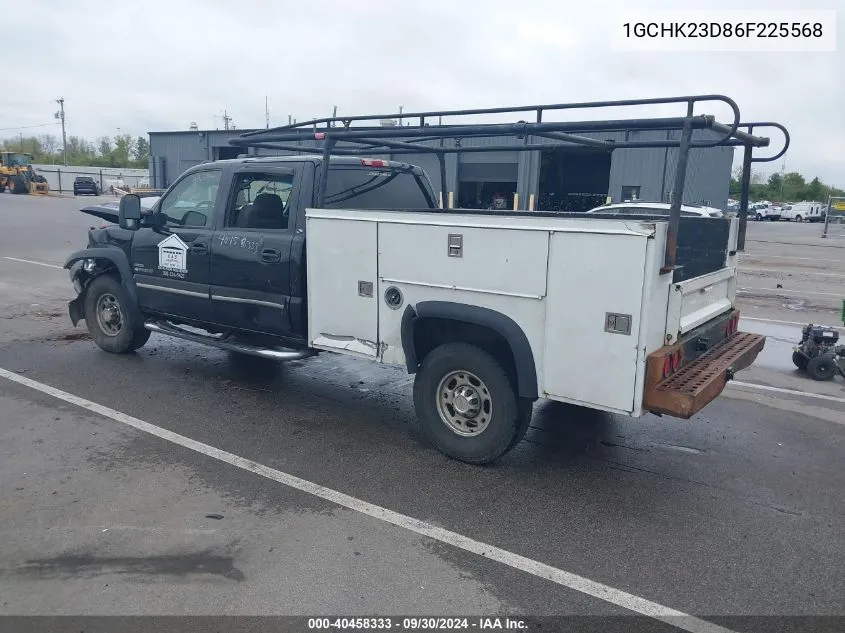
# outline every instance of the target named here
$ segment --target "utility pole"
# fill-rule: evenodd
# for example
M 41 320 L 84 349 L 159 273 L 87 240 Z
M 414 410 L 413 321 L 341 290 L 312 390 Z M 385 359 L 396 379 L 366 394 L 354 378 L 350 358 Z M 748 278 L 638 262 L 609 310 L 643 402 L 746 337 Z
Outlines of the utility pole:
M 64 101 L 63 97 L 59 97 L 56 101 L 60 106 L 60 111 L 56 113 L 56 117 L 60 120 L 62 128 L 63 157 L 64 166 L 68 166 L 67 156 L 67 144 L 66 137 L 65 122 Z
M 23 136 L 22 132 L 19 132 L 19 136 L 20 152 L 23 152 L 24 147 L 23 146 Z
M 269 104 L 267 95 L 265 95 L 265 128 L 269 130 Z

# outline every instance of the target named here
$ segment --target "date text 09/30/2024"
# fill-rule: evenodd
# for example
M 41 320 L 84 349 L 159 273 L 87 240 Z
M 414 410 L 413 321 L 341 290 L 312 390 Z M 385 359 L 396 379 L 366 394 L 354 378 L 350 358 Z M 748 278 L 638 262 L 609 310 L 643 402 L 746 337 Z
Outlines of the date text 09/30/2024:
M 450 618 L 442 617 L 404 617 L 400 618 L 388 617 L 326 617 L 322 618 L 309 618 L 307 624 L 309 630 L 398 630 L 413 631 L 486 630 L 527 630 L 527 625 L 524 620 L 513 618 L 489 617 L 475 617 L 471 618 L 461 617 Z

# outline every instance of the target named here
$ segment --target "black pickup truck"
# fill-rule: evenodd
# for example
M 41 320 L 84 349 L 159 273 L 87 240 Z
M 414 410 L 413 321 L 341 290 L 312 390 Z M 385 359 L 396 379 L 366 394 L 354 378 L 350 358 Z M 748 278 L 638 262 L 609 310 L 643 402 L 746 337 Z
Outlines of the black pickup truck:
M 143 210 L 134 196 L 138 218 L 121 220 L 114 206 L 90 206 L 81 210 L 115 224 L 89 230 L 89 247 L 71 254 L 65 262 L 78 295 L 68 306 L 74 326 L 83 318 L 95 343 L 104 350 L 115 353 L 134 351 L 145 344 L 152 330 L 259 356 L 282 359 L 311 355 L 306 345 L 305 209 L 315 203 L 322 180 L 323 158 L 318 156 L 240 158 L 197 165 L 183 173 L 150 210 Z M 323 208 L 366 209 L 435 209 L 435 196 L 426 174 L 418 167 L 402 163 L 354 157 L 332 157 L 325 188 Z M 200 328 L 209 334 L 193 334 L 177 325 Z

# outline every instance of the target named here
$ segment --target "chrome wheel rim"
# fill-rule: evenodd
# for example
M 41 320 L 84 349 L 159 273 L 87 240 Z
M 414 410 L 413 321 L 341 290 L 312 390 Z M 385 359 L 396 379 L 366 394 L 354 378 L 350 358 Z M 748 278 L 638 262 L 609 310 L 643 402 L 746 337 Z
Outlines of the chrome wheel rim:
M 449 373 L 440 380 L 437 390 L 437 409 L 443 423 L 452 431 L 458 435 L 465 437 L 477 436 L 488 428 L 492 415 L 492 398 L 488 388 L 482 380 L 470 372 L 463 370 L 457 370 Z
M 96 308 L 96 313 L 99 326 L 103 333 L 109 336 L 116 336 L 120 334 L 123 326 L 123 317 L 119 302 L 113 294 L 109 293 L 105 293 L 98 298 Z

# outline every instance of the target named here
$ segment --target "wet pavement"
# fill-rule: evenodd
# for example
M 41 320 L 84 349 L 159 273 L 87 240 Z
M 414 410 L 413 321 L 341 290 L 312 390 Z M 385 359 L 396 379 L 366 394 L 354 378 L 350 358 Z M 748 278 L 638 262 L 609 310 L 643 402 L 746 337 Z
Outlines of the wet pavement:
M 77 201 L 26 202 L 26 212 L 51 221 L 56 230 L 38 238 L 23 220 L 0 240 L 0 367 L 229 453 L 673 609 L 700 616 L 845 614 L 842 535 L 845 481 L 845 395 L 842 381 L 819 384 L 800 375 L 791 364 L 791 347 L 801 326 L 744 320 L 742 328 L 769 336 L 764 353 L 738 380 L 800 391 L 809 395 L 731 389 L 689 422 L 648 416 L 638 421 L 547 402 L 538 402 L 527 439 L 496 465 L 480 468 L 447 460 L 409 432 L 411 380 L 401 371 L 331 354 L 279 366 L 155 335 L 139 353 L 118 358 L 104 353 L 67 321 L 64 303 L 71 293 L 65 271 L 6 257 L 60 265 L 69 245 L 82 246 L 89 220 L 71 213 Z M 0 378 L 0 613 L 298 614 L 626 614 L 629 610 L 341 506 Z M 813 399 L 813 393 L 842 397 L 842 402 Z M 760 309 L 759 318 L 779 318 Z

